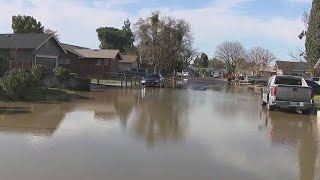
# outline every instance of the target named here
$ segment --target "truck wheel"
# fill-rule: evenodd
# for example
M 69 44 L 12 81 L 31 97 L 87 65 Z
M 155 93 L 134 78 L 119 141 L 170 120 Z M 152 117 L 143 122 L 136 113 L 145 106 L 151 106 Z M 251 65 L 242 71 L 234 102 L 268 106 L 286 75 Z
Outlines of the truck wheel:
M 302 114 L 306 115 L 310 115 L 311 113 L 311 109 L 307 109 L 305 110 L 301 110 L 302 112 Z
M 263 92 L 261 95 L 261 102 L 262 100 L 261 105 L 264 106 L 268 103 L 266 103 L 264 102 L 263 97 Z
M 269 104 L 269 103 L 266 104 L 267 106 L 268 111 L 274 111 L 275 107 L 274 106 Z

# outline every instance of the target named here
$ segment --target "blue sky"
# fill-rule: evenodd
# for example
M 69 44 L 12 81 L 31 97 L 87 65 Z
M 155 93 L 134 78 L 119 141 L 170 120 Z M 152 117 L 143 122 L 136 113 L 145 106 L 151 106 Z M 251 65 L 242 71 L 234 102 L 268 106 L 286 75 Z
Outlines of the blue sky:
M 127 17 L 134 23 L 138 18 L 148 16 L 153 10 L 160 10 L 162 14 L 186 19 L 191 25 L 195 40 L 195 46 L 199 52 L 206 52 L 210 57 L 214 56 L 216 45 L 224 41 L 239 41 L 248 49 L 255 46 L 261 46 L 273 51 L 281 60 L 289 60 L 288 52 L 294 50 L 298 47 L 303 48 L 304 41 L 297 38 L 298 34 L 305 28 L 301 20 L 304 11 L 309 11 L 311 6 L 311 0 L 196 0 L 99 0 L 13 0 L 9 2 L 6 0 L 0 0 L 1 5 L 0 10 L 0 33 L 5 33 L 12 32 L 11 27 L 11 15 L 22 14 L 31 15 L 42 22 L 45 27 L 59 31 L 62 42 L 70 43 L 93 48 L 98 48 L 99 42 L 97 38 L 95 30 L 99 27 L 112 26 L 120 28 Z

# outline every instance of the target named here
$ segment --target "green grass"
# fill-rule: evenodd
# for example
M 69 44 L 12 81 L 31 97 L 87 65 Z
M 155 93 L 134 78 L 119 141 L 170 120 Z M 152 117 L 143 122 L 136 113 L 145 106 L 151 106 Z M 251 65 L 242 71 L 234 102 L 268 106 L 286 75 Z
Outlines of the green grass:
M 4 102 L 17 101 L 41 101 L 68 101 L 74 99 L 79 99 L 83 98 L 82 96 L 78 95 L 78 92 L 70 90 L 54 88 L 39 88 L 35 90 L 35 92 L 31 95 L 29 95 L 23 98 L 24 99 L 20 99 L 14 98 L 16 99 L 9 98 L 1 93 L 0 96 L 0 101 Z
M 318 110 L 320 110 L 320 95 L 316 95 L 315 97 L 314 95 L 314 107 Z

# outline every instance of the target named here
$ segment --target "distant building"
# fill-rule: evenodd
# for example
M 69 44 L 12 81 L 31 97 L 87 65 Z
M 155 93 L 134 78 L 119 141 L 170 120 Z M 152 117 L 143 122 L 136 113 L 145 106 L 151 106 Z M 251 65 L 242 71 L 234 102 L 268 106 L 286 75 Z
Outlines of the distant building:
M 70 69 L 72 72 L 76 73 L 82 77 L 91 78 L 99 76 L 103 76 L 107 73 L 119 73 L 119 63 L 123 58 L 119 50 L 96 49 L 90 49 L 73 45 L 66 44 L 62 44 L 63 46 L 68 52 L 65 57 L 66 61 L 62 61 L 60 64 L 65 67 Z
M 119 61 L 119 71 L 123 71 L 128 69 L 132 67 L 137 68 L 139 65 L 139 56 L 137 55 L 123 55 L 123 60 Z
M 307 62 L 303 62 L 285 61 L 276 61 L 274 68 L 278 71 L 281 71 L 283 75 L 293 75 L 298 76 L 307 77 L 309 76 L 307 72 L 308 70 L 308 66 Z

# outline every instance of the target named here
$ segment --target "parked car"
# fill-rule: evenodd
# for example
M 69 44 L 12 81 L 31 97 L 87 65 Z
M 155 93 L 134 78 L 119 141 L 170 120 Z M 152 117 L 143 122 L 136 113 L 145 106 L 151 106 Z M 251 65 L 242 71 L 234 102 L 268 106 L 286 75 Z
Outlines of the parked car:
M 187 70 L 183 70 L 182 73 L 183 77 L 188 77 L 189 76 L 189 72 Z
M 254 84 L 266 84 L 268 80 L 262 76 L 251 76 L 247 78 L 248 82 Z
M 309 79 L 312 81 L 313 81 L 319 85 L 320 85 L 320 78 L 318 77 L 314 77 Z
M 263 88 L 262 99 L 262 104 L 267 106 L 267 108 L 270 112 L 276 108 L 286 108 L 290 109 L 301 110 L 305 114 L 309 114 L 313 108 L 313 91 L 311 87 L 309 87 L 305 80 L 301 77 L 293 76 L 275 75 L 270 78 L 266 87 Z
M 143 79 L 141 82 L 141 83 L 143 86 L 154 87 L 158 87 L 163 88 L 164 86 L 165 81 L 164 77 L 160 74 L 147 74 Z
M 215 78 L 219 78 L 219 75 L 218 74 L 214 74 L 213 77 Z
M 145 76 L 147 74 L 148 70 L 144 68 L 130 68 L 124 71 L 120 71 L 120 73 L 123 73 L 127 75 L 132 75 Z
M 320 85 L 315 82 L 311 80 L 306 80 L 306 82 L 308 85 L 308 86 L 312 87 L 314 94 L 319 95 L 320 93 Z

